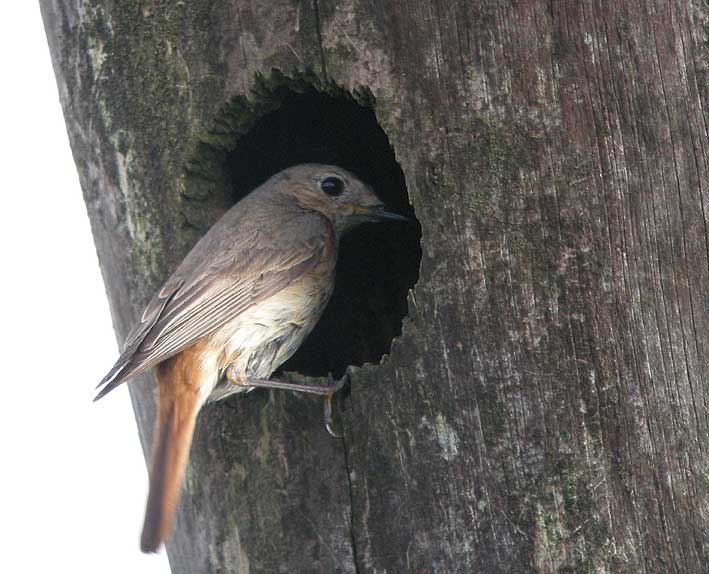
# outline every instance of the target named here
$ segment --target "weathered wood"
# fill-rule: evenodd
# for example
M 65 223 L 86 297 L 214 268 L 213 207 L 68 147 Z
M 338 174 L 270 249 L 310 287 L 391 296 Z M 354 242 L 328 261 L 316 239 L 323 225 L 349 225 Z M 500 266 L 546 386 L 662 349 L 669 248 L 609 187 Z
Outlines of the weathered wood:
M 141 307 L 198 236 L 231 200 L 221 181 L 202 183 L 197 194 L 184 170 L 226 102 L 253 89 L 256 75 L 277 67 L 287 75 L 306 68 L 350 91 L 366 86 L 376 98 L 375 112 L 397 153 L 423 233 L 420 278 L 409 300 L 410 315 L 383 365 L 358 370 L 344 405 L 345 442 L 329 440 L 320 429 L 319 405 L 301 396 L 258 394 L 212 406 L 201 415 L 177 532 L 168 549 L 173 572 L 658 572 L 705 572 L 707 567 L 709 388 L 707 384 L 709 336 L 708 134 L 709 6 L 697 1 L 512 2 L 206 1 L 152 3 L 44 0 L 42 8 L 70 138 L 85 195 L 117 331 L 123 337 Z M 144 446 L 148 444 L 154 407 L 151 386 L 138 382 L 130 387 Z

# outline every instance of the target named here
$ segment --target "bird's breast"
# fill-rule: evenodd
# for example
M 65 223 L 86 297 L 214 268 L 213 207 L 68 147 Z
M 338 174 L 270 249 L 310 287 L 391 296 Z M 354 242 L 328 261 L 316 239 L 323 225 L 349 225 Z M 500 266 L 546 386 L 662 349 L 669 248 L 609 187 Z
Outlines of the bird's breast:
M 254 305 L 221 327 L 211 338 L 211 347 L 220 349 L 220 371 L 235 362 L 238 369 L 247 378 L 268 378 L 276 368 L 292 356 L 319 319 L 331 295 L 334 284 L 334 263 L 330 268 L 320 265 L 274 295 Z

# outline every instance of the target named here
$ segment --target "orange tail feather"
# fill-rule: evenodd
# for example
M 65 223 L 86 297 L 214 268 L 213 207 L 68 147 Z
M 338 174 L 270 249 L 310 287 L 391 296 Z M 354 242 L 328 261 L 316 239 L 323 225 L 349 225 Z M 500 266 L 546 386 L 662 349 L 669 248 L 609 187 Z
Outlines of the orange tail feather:
M 190 449 L 197 415 L 200 408 L 199 389 L 197 385 L 198 378 L 190 375 L 190 353 L 184 352 L 157 366 L 156 373 L 158 381 L 158 413 L 153 446 L 148 500 L 141 540 L 141 551 L 146 552 L 156 552 L 171 533 L 179 501 L 181 487 Z

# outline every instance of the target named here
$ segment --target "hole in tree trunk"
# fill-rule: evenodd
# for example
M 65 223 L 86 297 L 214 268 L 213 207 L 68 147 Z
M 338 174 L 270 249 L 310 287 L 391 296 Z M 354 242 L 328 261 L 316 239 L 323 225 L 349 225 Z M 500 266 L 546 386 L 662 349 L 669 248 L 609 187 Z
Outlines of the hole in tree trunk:
M 409 224 L 391 222 L 362 225 L 341 239 L 334 293 L 320 321 L 294 356 L 281 367 L 280 371 L 294 371 L 311 376 L 342 375 L 349 364 L 360 366 L 366 362 L 376 363 L 389 351 L 393 338 L 400 334 L 402 320 L 407 312 L 407 294 L 417 281 L 421 255 L 419 226 L 409 203 L 404 176 L 386 136 L 369 105 L 361 105 L 352 94 L 336 86 L 318 84 L 318 80 L 308 81 L 290 79 L 276 73 L 275 78 L 263 79 L 253 100 L 238 99 L 226 112 L 232 127 L 235 144 L 225 155 L 223 180 L 229 182 L 233 191 L 232 202 L 237 201 L 272 175 L 285 168 L 299 163 L 320 163 L 337 165 L 351 171 L 373 187 L 378 196 L 391 208 L 415 220 Z

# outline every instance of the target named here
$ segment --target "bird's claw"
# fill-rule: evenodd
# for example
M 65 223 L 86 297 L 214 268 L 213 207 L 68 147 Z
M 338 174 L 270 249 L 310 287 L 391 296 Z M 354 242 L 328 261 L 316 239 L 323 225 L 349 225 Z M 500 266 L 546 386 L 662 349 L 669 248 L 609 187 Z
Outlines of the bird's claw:
M 347 371 L 339 380 L 335 381 L 330 373 L 328 377 L 329 381 L 328 384 L 329 392 L 324 395 L 324 422 L 327 432 L 334 438 L 343 438 L 343 435 L 338 433 L 333 429 L 332 408 L 332 399 L 334 394 L 343 388 L 349 379 L 349 374 Z

